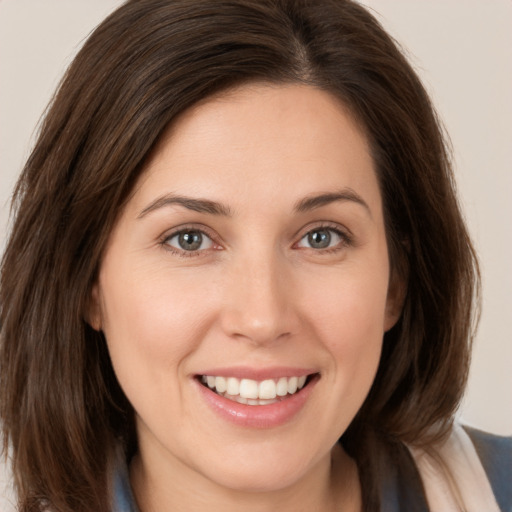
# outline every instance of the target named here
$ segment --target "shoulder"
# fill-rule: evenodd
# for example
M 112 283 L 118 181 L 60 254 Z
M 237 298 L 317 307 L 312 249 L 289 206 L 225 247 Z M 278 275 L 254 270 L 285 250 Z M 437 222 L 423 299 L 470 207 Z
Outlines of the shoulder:
M 512 512 L 512 438 L 498 436 L 455 424 L 448 439 L 426 451 L 398 443 L 387 445 L 383 451 L 385 463 L 380 472 L 381 498 L 381 510 L 387 512 L 403 512 L 437 510 L 458 510 L 457 506 L 458 499 L 471 504 L 470 510 L 499 510 L 503 512 Z
M 429 509 L 418 469 L 412 456 L 406 445 L 400 442 L 384 441 L 374 455 L 380 458 L 378 478 L 379 476 L 380 511 L 385 512 L 428 512 Z
M 477 452 L 479 458 L 486 473 L 499 506 L 502 511 L 512 512 L 512 437 L 499 436 L 491 434 L 469 427 L 464 427 L 472 442 Z

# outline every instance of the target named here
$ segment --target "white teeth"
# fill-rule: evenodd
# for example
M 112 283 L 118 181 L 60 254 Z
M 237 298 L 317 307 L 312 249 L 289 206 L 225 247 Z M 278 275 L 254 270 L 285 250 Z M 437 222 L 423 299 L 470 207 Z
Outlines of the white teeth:
M 234 396 L 226 392 L 220 395 L 224 397 L 236 402 L 253 406 L 264 405 L 268 405 L 279 401 L 275 399 L 249 399 L 241 397 L 238 395 Z
M 240 385 L 240 383 L 238 379 L 231 377 L 227 379 L 227 393 L 231 395 L 239 395 Z
M 251 379 L 238 379 L 234 377 L 212 376 L 202 376 L 201 381 L 209 387 L 225 397 L 238 402 L 250 405 L 264 405 L 277 402 L 276 397 L 284 397 L 289 394 L 292 395 L 304 387 L 307 376 L 295 377 L 282 377 L 276 380 L 272 379 L 267 379 L 259 382 Z
M 276 396 L 276 385 L 274 381 L 269 379 L 264 381 L 260 382 L 258 389 L 259 389 L 259 399 L 274 399 Z
M 257 381 L 249 379 L 241 379 L 240 384 L 239 393 L 241 397 L 249 399 L 255 399 L 259 398 L 259 394 L 258 385 Z
M 298 379 L 297 377 L 291 377 L 288 381 L 288 393 L 292 394 L 296 392 L 297 391 Z
M 222 393 L 226 391 L 227 389 L 227 382 L 225 378 L 223 377 L 216 377 L 215 380 L 215 387 L 217 391 L 217 392 Z
M 258 405 L 267 405 L 275 403 L 276 403 L 280 400 L 272 399 L 259 399 L 258 401 Z
M 279 396 L 286 396 L 288 393 L 288 379 L 285 377 L 283 377 L 278 380 L 276 387 L 276 394 Z
M 224 397 L 242 404 L 247 404 L 248 402 L 249 401 L 245 398 L 243 398 L 238 395 L 231 395 L 228 393 L 223 393 L 222 396 L 224 396 Z

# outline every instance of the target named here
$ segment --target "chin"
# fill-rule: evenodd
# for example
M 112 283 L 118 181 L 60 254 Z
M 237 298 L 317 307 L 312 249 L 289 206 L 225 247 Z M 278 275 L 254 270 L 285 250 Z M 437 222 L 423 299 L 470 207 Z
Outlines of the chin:
M 275 453 L 266 457 L 263 452 L 258 456 L 253 455 L 234 457 L 230 460 L 225 456 L 221 463 L 204 464 L 205 470 L 202 474 L 220 486 L 239 492 L 250 493 L 261 493 L 278 491 L 290 487 L 305 478 L 307 474 L 317 463 L 308 458 L 304 460 L 297 457 L 297 449 L 295 457 L 288 457 L 281 453 Z
M 296 470 L 292 471 L 288 469 L 281 470 L 274 468 L 270 470 L 267 468 L 264 470 L 248 467 L 241 470 L 230 472 L 225 472 L 222 476 L 218 474 L 212 475 L 217 484 L 236 492 L 247 493 L 267 493 L 276 492 L 292 486 L 296 483 L 301 480 L 304 475 Z

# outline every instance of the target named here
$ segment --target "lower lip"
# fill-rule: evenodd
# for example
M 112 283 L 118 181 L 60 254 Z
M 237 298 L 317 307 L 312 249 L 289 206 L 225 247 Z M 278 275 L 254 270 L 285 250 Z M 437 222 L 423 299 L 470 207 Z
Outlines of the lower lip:
M 195 380 L 201 394 L 211 408 L 220 416 L 226 420 L 239 426 L 245 427 L 266 429 L 283 425 L 292 420 L 301 410 L 305 405 L 314 387 L 319 379 L 319 375 L 316 375 L 311 378 L 306 386 L 291 396 L 273 404 L 265 405 L 248 405 L 239 403 L 220 396 L 209 388 L 203 385 L 196 379 Z

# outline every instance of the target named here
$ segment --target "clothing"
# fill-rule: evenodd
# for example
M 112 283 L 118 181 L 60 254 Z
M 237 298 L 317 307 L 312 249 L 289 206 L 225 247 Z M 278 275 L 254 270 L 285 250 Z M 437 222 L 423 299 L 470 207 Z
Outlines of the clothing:
M 385 453 L 383 473 L 385 477 L 382 483 L 381 492 L 381 512 L 446 512 L 442 510 L 429 510 L 426 499 L 420 474 L 413 455 L 404 447 L 395 449 L 400 450 L 400 454 L 396 453 L 391 449 Z M 473 445 L 490 484 L 500 512 L 512 512 L 512 437 L 502 437 L 489 434 L 473 429 L 465 428 Z M 114 479 L 114 499 L 113 512 L 138 512 L 130 487 L 127 468 L 125 464 L 119 464 Z M 398 465 L 397 460 L 402 461 Z
M 462 510 L 466 512 L 500 512 L 499 507 L 483 466 L 473 443 L 467 432 L 459 425 L 455 424 L 451 430 L 448 437 L 424 450 L 418 447 L 409 447 L 420 474 L 424 490 L 430 509 L 446 512 L 458 512 Z
M 394 447 L 386 453 L 386 459 L 382 474 L 386 477 L 382 483 L 381 494 L 382 512 L 447 512 L 447 509 L 429 509 L 425 494 L 423 482 L 413 456 L 407 448 Z M 486 476 L 489 482 L 498 507 L 501 512 L 512 512 L 512 437 L 502 437 L 489 434 L 475 429 L 464 428 L 475 449 Z M 395 464 L 396 459 L 401 461 L 399 465 Z M 489 512 L 487 509 L 480 512 Z M 396 453 L 399 449 L 402 453 Z
M 131 487 L 128 474 L 128 468 L 124 461 L 120 461 L 116 469 L 113 479 L 113 501 L 112 512 L 139 512 L 139 511 L 132 493 Z

